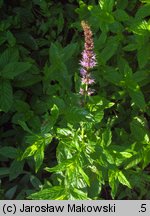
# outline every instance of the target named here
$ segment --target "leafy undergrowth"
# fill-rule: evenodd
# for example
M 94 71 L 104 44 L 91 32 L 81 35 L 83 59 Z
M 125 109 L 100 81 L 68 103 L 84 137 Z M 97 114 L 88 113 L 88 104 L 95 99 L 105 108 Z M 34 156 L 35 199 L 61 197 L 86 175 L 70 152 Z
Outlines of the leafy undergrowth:
M 0 102 L 0 199 L 94 199 L 150 199 L 150 140 L 149 136 L 150 118 L 150 112 L 149 108 L 150 102 L 150 1 L 146 0 L 120 0 L 80 1 L 70 0 L 66 1 L 30 0 L 20 0 L 6 1 L 0 0 Z M 97 65 L 91 73 L 96 83 L 91 87 L 96 91 L 92 95 L 87 97 L 85 102 L 83 96 L 79 94 L 81 84 L 80 69 L 79 63 L 84 44 L 84 35 L 80 24 L 82 20 L 88 21 L 93 32 Z

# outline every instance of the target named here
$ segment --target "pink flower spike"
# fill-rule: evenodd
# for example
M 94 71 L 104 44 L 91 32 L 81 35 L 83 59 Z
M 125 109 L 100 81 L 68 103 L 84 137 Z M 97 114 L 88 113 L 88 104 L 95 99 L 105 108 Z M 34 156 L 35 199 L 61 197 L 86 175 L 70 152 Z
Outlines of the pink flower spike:
M 87 71 L 83 68 L 81 68 L 80 71 L 81 76 L 85 76 L 87 73 Z

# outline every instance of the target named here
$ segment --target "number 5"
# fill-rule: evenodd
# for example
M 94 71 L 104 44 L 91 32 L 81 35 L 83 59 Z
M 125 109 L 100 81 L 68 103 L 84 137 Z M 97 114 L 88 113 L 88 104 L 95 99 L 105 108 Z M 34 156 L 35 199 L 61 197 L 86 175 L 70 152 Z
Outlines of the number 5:
M 146 204 L 141 204 L 141 212 L 146 212 Z

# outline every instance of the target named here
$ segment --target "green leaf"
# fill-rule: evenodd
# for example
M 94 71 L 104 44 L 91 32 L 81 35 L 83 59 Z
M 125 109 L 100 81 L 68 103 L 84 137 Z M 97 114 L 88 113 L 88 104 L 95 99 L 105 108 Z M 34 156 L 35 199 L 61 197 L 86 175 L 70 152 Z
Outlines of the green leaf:
M 139 85 L 134 81 L 132 80 L 127 80 L 126 83 L 126 85 L 128 89 L 129 94 L 132 99 L 132 100 L 135 104 L 135 105 L 141 109 L 145 110 L 146 106 L 146 104 L 144 96 L 141 90 L 140 89 Z
M 57 22 L 57 34 L 60 34 L 62 31 L 64 27 L 64 18 L 62 13 L 60 13 L 58 18 L 57 19 L 56 24 Z
M 13 147 L 9 146 L 4 147 L 0 148 L 0 155 L 1 155 L 8 158 L 12 158 L 13 159 L 17 157 L 18 153 L 17 154 L 17 149 Z
M 143 170 L 146 166 L 148 166 L 150 162 L 150 149 L 146 149 L 143 154 L 143 162 L 142 166 Z
M 144 66 L 149 62 L 150 58 L 150 44 L 145 43 L 147 44 L 144 45 L 138 50 L 137 55 L 138 63 L 140 68 L 146 67 Z
M 5 80 L 0 80 L 0 110 L 5 111 L 3 112 L 8 112 L 10 109 L 12 105 L 13 101 L 13 94 L 11 85 L 9 81 Z
M 118 179 L 121 184 L 125 185 L 131 189 L 132 188 L 130 184 L 130 183 L 125 176 L 122 171 L 119 171 L 118 174 Z
M 101 8 L 101 9 L 107 12 L 111 12 L 113 8 L 114 4 L 114 0 L 102 0 L 98 2 L 100 3 L 99 4 Z
M 104 111 L 101 111 L 99 110 L 93 113 L 93 114 L 95 122 L 100 123 L 104 116 Z
M 132 100 L 135 104 L 136 105 L 141 109 L 145 110 L 146 106 L 146 104 L 145 99 L 143 94 L 139 88 L 139 87 L 140 86 L 136 85 L 135 89 L 131 89 L 127 90 L 129 91 L 129 94 L 132 99 Z
M 111 144 L 112 138 L 112 133 L 110 129 L 108 128 L 107 128 L 102 135 L 102 142 L 104 146 L 109 146 Z
M 133 43 L 130 43 L 124 47 L 123 50 L 126 51 L 130 51 L 128 52 L 133 51 L 137 49 L 137 44 Z
M 6 38 L 5 34 L 1 32 L 0 39 L 0 44 L 1 46 L 4 42 L 5 44 Z
M 128 0 L 117 0 L 117 8 L 124 9 L 126 8 L 128 4 Z
M 66 195 L 66 189 L 62 186 L 53 186 L 52 188 L 44 189 L 36 193 L 31 194 L 28 198 L 28 199 L 39 200 L 62 200 L 67 198 Z
M 33 133 L 29 128 L 26 123 L 26 122 L 19 120 L 18 123 L 25 131 L 31 134 L 33 134 Z
M 22 73 L 23 73 L 31 68 L 31 64 L 27 62 L 12 62 L 14 63 L 10 63 L 6 65 L 3 69 L 0 74 L 3 78 L 10 79 L 12 79 L 16 76 Z
M 18 49 L 14 48 L 9 48 L 7 49 L 1 54 L 0 59 L 0 68 L 2 68 L 11 62 L 15 62 L 19 60 L 19 54 Z
M 53 43 L 51 43 L 51 46 L 49 52 L 49 58 L 51 63 L 57 66 L 58 65 L 60 65 L 62 61 L 61 58 L 60 51 L 57 46 Z
M 132 157 L 132 154 L 128 152 L 120 152 L 120 153 L 124 158 L 128 158 Z
M 75 106 L 68 106 L 67 108 L 66 106 L 65 113 L 65 120 L 70 123 L 78 123 L 80 121 L 93 121 L 93 115 L 87 110 L 83 108 Z
M 14 196 L 16 192 L 18 185 L 16 185 L 10 188 L 10 189 L 6 191 L 5 196 L 5 198 L 9 200 L 13 199 Z
M 25 73 L 27 74 L 24 76 L 17 76 L 15 80 L 14 81 L 14 85 L 17 87 L 23 88 L 24 87 L 28 87 L 40 82 L 42 79 L 42 77 L 40 75 L 36 74 Z
M 109 184 L 111 188 L 111 195 L 114 200 L 115 197 L 117 192 L 118 186 L 118 180 L 117 179 L 118 175 L 117 170 L 109 170 L 108 172 Z
M 31 157 L 30 156 L 34 155 L 38 148 L 36 144 L 34 144 L 26 148 L 25 152 L 23 153 L 22 158 L 23 159 L 27 157 Z
M 88 186 L 90 186 L 90 182 L 89 178 L 81 167 L 79 167 L 79 172 L 82 176 Z
M 18 99 L 14 101 L 14 105 L 16 110 L 19 112 L 27 112 L 31 109 L 30 108 L 29 104 L 22 100 L 18 100 Z
M 11 164 L 10 168 L 9 179 L 10 181 L 18 177 L 23 171 L 24 161 L 22 161 L 14 160 Z
M 10 31 L 7 31 L 6 38 L 7 36 L 7 40 L 11 47 L 12 46 L 13 47 L 16 43 L 16 39 Z
M 40 188 L 42 184 L 40 180 L 35 176 L 34 175 L 30 175 L 30 181 L 33 186 L 35 189 L 39 189 Z
M 148 82 L 149 84 L 149 72 L 146 70 L 138 70 L 140 71 L 136 71 L 133 75 L 133 79 L 136 80 L 134 81 L 141 84 L 141 82 L 143 86 L 143 80 L 145 85 L 145 80 L 147 84 Z
M 74 160 L 72 157 L 71 159 L 67 159 L 67 160 L 61 163 L 60 163 L 54 167 L 50 168 L 46 167 L 45 170 L 48 172 L 58 172 L 66 170 L 68 167 L 69 169 L 69 165 L 70 166 L 73 164 Z
M 55 103 L 51 109 L 51 115 L 53 118 L 54 123 L 58 117 L 59 113 L 59 110 L 56 104 Z
M 146 106 L 146 104 L 144 96 L 142 92 L 138 88 L 132 91 L 130 88 L 129 93 L 129 94 L 132 99 L 133 102 L 141 109 L 145 110 Z
M 38 149 L 34 155 L 35 165 L 35 171 L 37 172 L 42 164 L 43 163 L 44 155 L 44 147 L 42 146 L 39 148 Z
M 10 170 L 9 169 L 9 168 L 4 167 L 6 168 L 2 167 L 0 169 L 0 176 L 10 175 L 9 174 Z
M 132 167 L 136 167 L 142 160 L 142 155 L 140 154 L 138 154 L 133 156 L 129 159 L 128 160 L 127 166 L 126 164 L 125 167 L 126 170 L 132 168 Z
M 87 198 L 87 193 L 83 192 L 83 191 L 76 188 L 75 187 L 72 191 L 71 189 L 71 194 L 69 194 L 69 199 L 72 200 L 89 200 L 88 196 Z
M 120 83 L 123 79 L 123 76 L 122 75 L 119 71 L 114 68 L 108 67 L 106 67 L 106 69 L 103 75 L 106 80 L 116 85 L 120 85 Z
M 72 136 L 73 135 L 71 130 L 66 128 L 57 128 L 57 133 L 64 136 Z
M 49 133 L 49 132 L 55 124 L 59 115 L 59 107 L 58 109 L 57 105 L 54 104 L 52 108 L 51 109 L 51 114 L 52 115 L 48 116 L 46 123 L 42 125 L 41 129 L 42 133 L 45 133 L 43 134 L 48 133 Z
M 147 4 L 139 8 L 139 10 L 137 10 L 137 12 L 135 16 L 136 19 L 143 19 L 145 17 L 150 16 L 150 4 Z
M 35 39 L 36 38 L 32 38 L 34 37 L 26 31 L 22 32 L 20 31 L 15 34 L 15 35 L 17 39 L 17 42 L 24 45 L 28 47 L 32 50 L 38 50 L 38 45 Z
M 120 22 L 129 20 L 129 15 L 123 10 L 119 9 L 115 11 L 115 17 L 119 22 L 120 20 Z
M 139 142 L 140 143 L 148 144 L 149 142 L 149 132 L 147 128 L 147 124 L 146 126 L 144 121 L 142 120 L 144 119 L 138 118 L 140 117 L 135 117 L 130 124 L 131 131 L 132 135 L 134 138 L 134 140 Z
M 63 61 L 65 61 L 65 62 L 69 60 L 71 57 L 72 59 L 72 57 L 75 52 L 77 48 L 77 43 L 72 43 L 68 45 L 64 48 L 63 53 Z
M 115 37 L 110 37 L 106 44 L 104 49 L 101 51 L 100 56 L 103 62 L 105 63 L 115 54 L 119 44 L 118 43 L 118 39 Z

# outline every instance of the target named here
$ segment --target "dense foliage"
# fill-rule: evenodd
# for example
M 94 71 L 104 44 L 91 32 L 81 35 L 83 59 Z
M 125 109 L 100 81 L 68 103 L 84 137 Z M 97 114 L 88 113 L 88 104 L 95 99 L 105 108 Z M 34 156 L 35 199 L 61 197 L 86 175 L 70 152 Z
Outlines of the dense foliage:
M 150 118 L 150 32 L 150 0 L 91 0 L 87 1 L 77 0 L 60 1 L 40 0 L 0 0 L 0 140 L 0 199 L 141 199 L 150 199 L 150 140 L 149 136 Z M 82 19 L 89 22 L 93 33 L 97 65 L 91 72 L 95 82 L 92 87 L 94 91 L 93 95 L 85 97 L 79 93 L 81 85 L 80 66 L 81 55 L 84 45 L 84 36 L 81 24 Z

